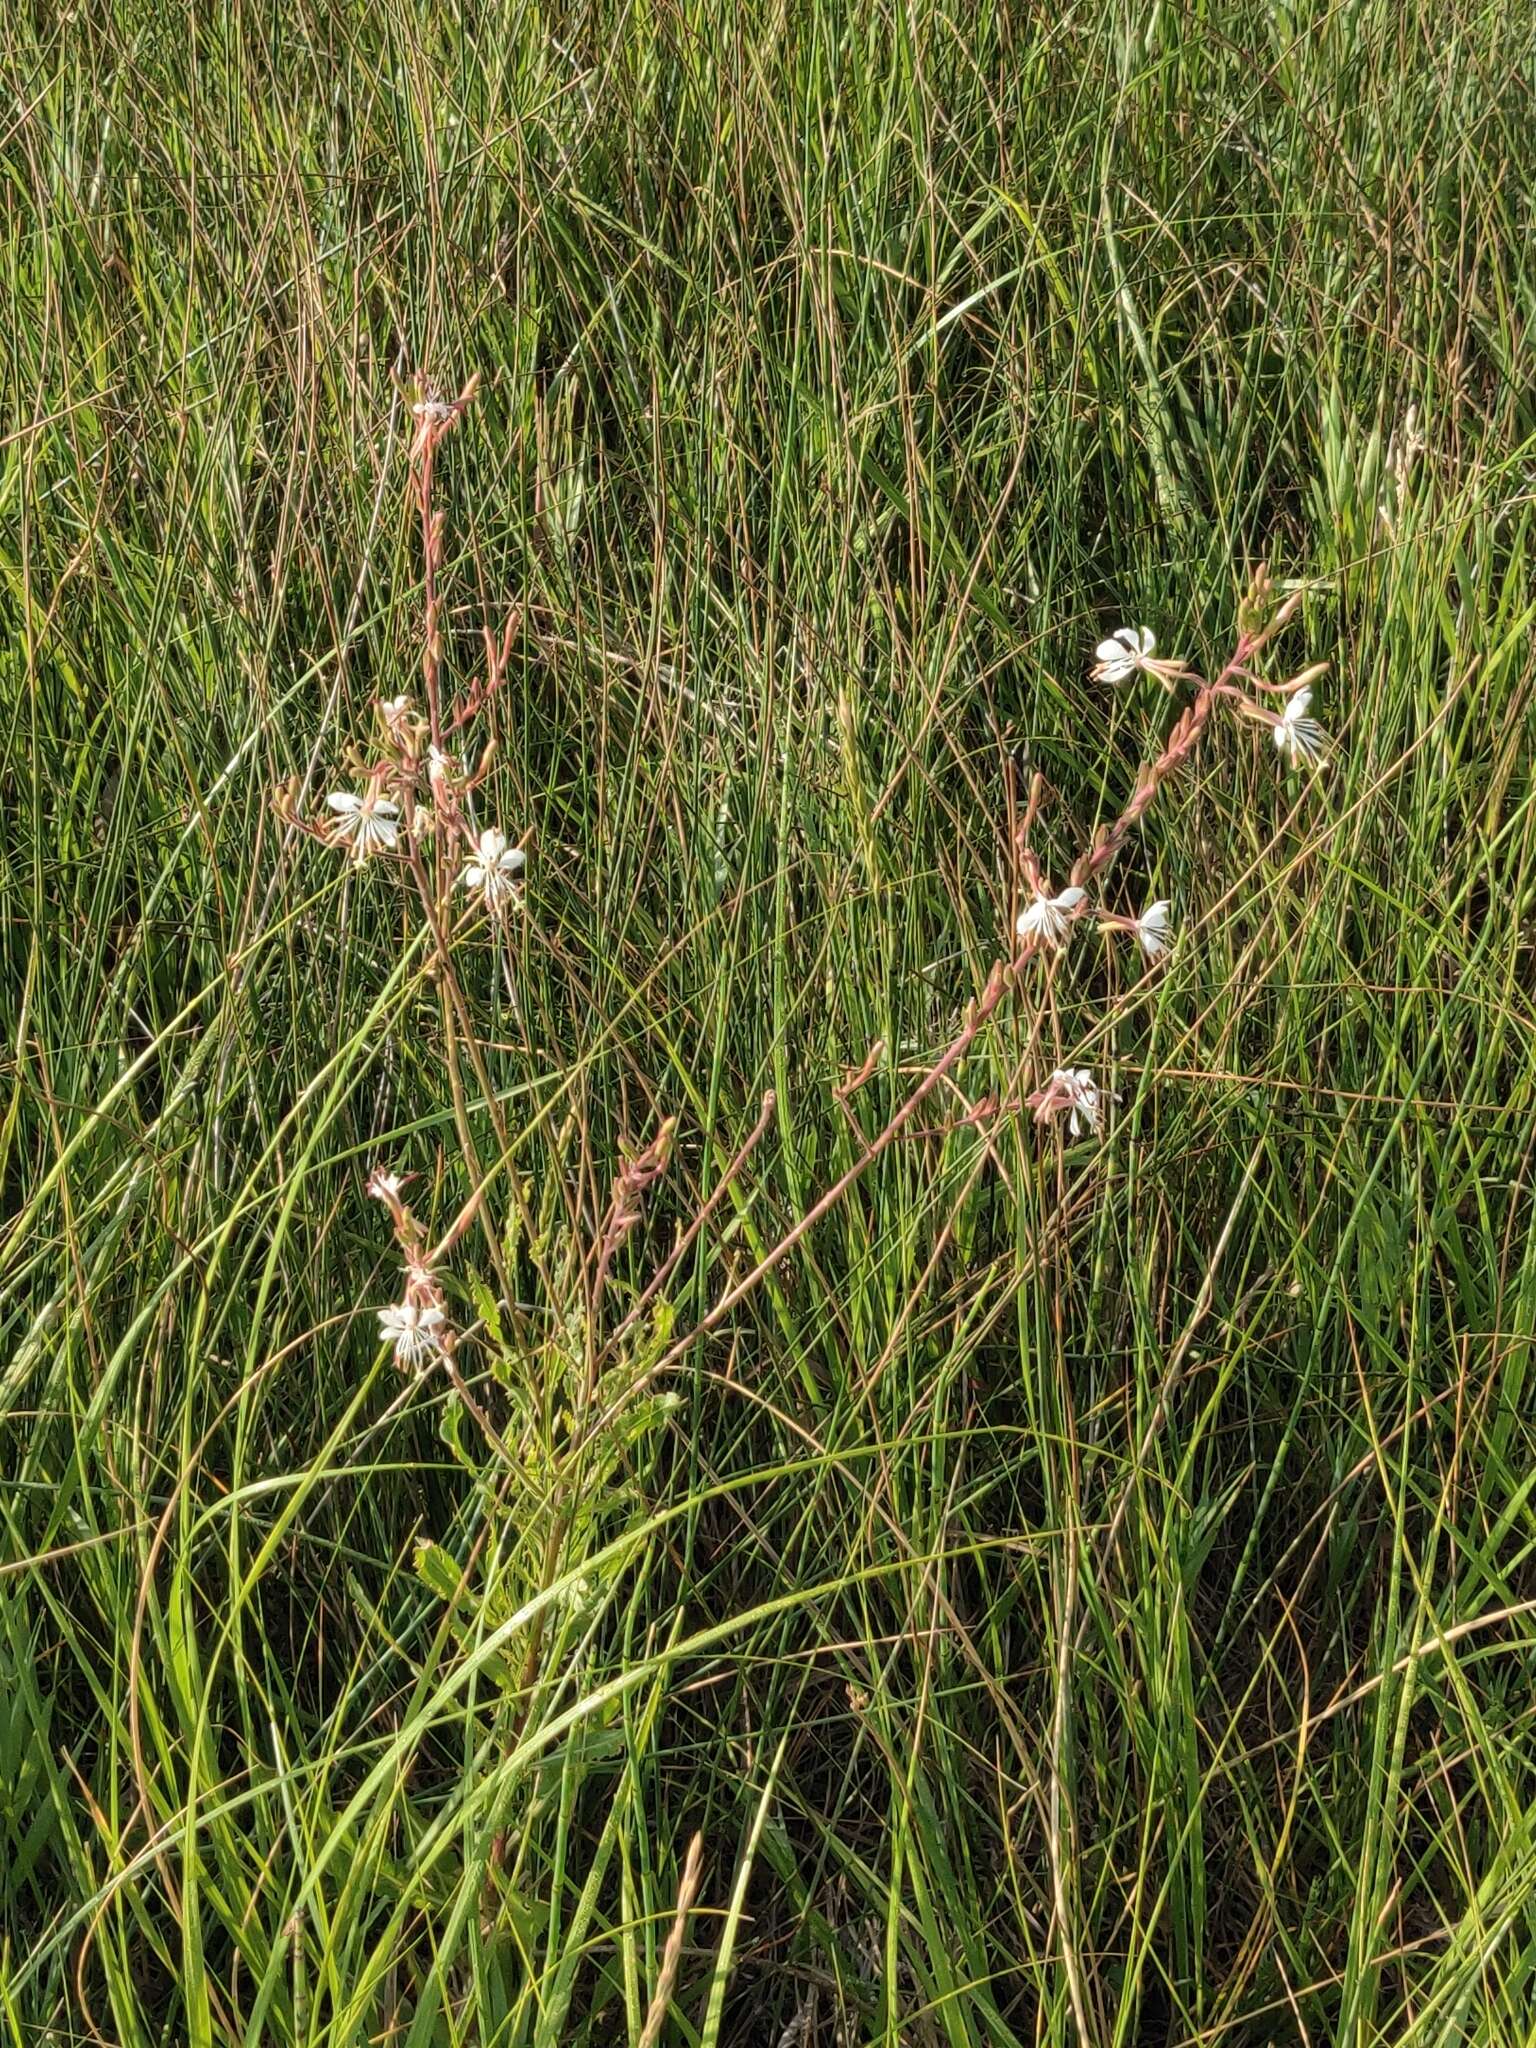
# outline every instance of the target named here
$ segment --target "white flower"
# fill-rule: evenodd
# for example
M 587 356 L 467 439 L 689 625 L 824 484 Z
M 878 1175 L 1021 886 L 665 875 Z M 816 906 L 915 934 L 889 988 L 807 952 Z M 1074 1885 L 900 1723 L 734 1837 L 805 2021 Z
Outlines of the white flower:
M 1167 900 L 1159 900 L 1148 905 L 1132 926 L 1133 933 L 1145 957 L 1151 962 L 1164 956 L 1171 948 L 1173 941 L 1171 905 Z
M 449 427 L 457 416 L 459 407 L 430 388 L 422 397 L 412 404 L 411 411 L 416 424 L 416 432 L 411 451 L 413 458 L 418 457 L 431 447 L 435 439 Z
M 496 912 L 513 892 L 517 877 L 526 864 L 526 855 L 519 849 L 509 848 L 505 833 L 489 827 L 478 836 L 476 856 L 465 865 L 459 877 L 460 885 L 481 894 L 489 911 Z
M 1056 1069 L 1044 1086 L 1034 1092 L 1026 1101 L 1038 1122 L 1051 1122 L 1063 1114 L 1068 1115 L 1070 1134 L 1076 1137 L 1084 1127 L 1094 1133 L 1098 1133 L 1105 1092 L 1098 1087 L 1089 1071 L 1080 1069 Z
M 361 798 L 350 792 L 330 792 L 325 801 L 338 820 L 333 830 L 338 839 L 350 843 L 359 862 L 378 849 L 392 850 L 397 845 L 399 808 L 390 800 L 376 796 Z
M 1078 1135 L 1080 1125 L 1095 1133 L 1099 1130 L 1101 1107 L 1100 1092 L 1089 1070 L 1058 1070 L 1054 1078 L 1060 1085 L 1070 1107 L 1069 1126 L 1072 1135 Z
M 396 1365 L 403 1369 L 421 1366 L 442 1350 L 445 1312 L 437 1306 L 420 1307 L 409 1300 L 377 1311 L 379 1340 L 392 1345 Z
M 1050 1086 L 1059 1098 L 1059 1107 L 1069 1112 L 1069 1130 L 1075 1137 L 1083 1127 L 1094 1133 L 1099 1131 L 1101 1110 L 1101 1094 L 1089 1070 L 1057 1070 L 1052 1074 Z
M 1021 939 L 1037 937 L 1050 946 L 1059 948 L 1065 941 L 1070 931 L 1073 914 L 1085 898 L 1085 890 L 1073 885 L 1054 897 L 1047 897 L 1037 889 L 1034 901 L 1018 914 L 1015 930 Z
M 427 762 L 429 786 L 441 809 L 449 808 L 455 791 L 464 779 L 463 764 L 452 754 L 433 744 L 428 747 Z
M 1138 670 L 1145 670 L 1153 657 L 1156 645 L 1155 635 L 1148 627 L 1121 627 L 1095 648 L 1096 674 L 1100 679 L 1116 684 L 1123 682 Z
M 1325 746 L 1325 735 L 1320 725 L 1308 715 L 1313 691 L 1305 687 L 1294 691 L 1273 728 L 1273 737 L 1276 747 L 1295 765 L 1311 764 L 1320 758 Z
M 393 1203 L 399 1200 L 406 1178 L 400 1174 L 377 1166 L 369 1176 L 365 1189 L 370 1197 L 385 1203 Z
M 403 745 L 409 743 L 412 737 L 412 702 L 408 694 L 402 693 L 392 698 L 379 700 L 378 706 L 379 714 L 386 729 L 395 740 Z

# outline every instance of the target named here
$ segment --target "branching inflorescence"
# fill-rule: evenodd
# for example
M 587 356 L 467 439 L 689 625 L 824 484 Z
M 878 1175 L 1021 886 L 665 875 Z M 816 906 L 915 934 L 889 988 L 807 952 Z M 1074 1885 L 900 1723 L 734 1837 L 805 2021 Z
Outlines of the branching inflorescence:
M 1321 760 L 1326 743 L 1322 728 L 1309 714 L 1314 686 L 1328 665 L 1315 664 L 1284 681 L 1264 680 L 1253 667 L 1297 612 L 1304 593 L 1297 589 L 1276 605 L 1269 570 L 1261 569 L 1249 587 L 1234 653 L 1213 680 L 1204 680 L 1182 659 L 1157 658 L 1154 632 L 1145 627 L 1121 627 L 1097 645 L 1092 676 L 1118 686 L 1148 675 L 1170 691 L 1181 689 L 1194 693 L 1159 754 L 1143 768 L 1126 809 L 1099 833 L 1073 866 L 1067 888 L 1053 892 L 1028 842 L 1043 786 L 1036 776 L 1020 832 L 1020 863 L 1031 894 L 1016 920 L 1017 966 L 1032 955 L 1061 953 L 1078 921 L 1092 910 L 1091 890 L 1140 823 L 1164 784 L 1192 760 L 1216 705 L 1228 702 L 1242 717 L 1269 727 L 1277 750 L 1292 766 L 1311 767 Z M 1027 1101 L 1041 1122 L 1067 1115 L 1071 1133 L 1099 1128 L 1102 1096 L 1085 1070 L 1058 1069 Z M 1098 910 L 1099 929 L 1133 938 L 1150 966 L 1165 959 L 1174 945 L 1172 905 L 1159 899 L 1134 916 Z M 1278 710 L 1258 700 L 1263 694 L 1282 700 Z
M 505 682 L 520 614 L 514 610 L 499 633 L 483 627 L 484 667 L 455 710 L 444 703 L 440 581 L 444 544 L 443 515 L 433 503 L 434 464 L 441 442 L 461 420 L 474 394 L 474 379 L 452 400 L 425 386 L 415 403 L 410 463 L 424 561 L 423 710 L 406 694 L 377 702 L 378 744 L 347 761 L 358 787 L 329 792 L 322 813 L 300 815 L 293 784 L 279 793 L 279 806 L 295 828 L 344 853 L 355 866 L 387 861 L 412 885 L 426 923 L 434 973 L 442 988 L 455 1106 L 471 1194 L 435 1247 L 402 1200 L 403 1177 L 379 1167 L 368 1188 L 389 1214 L 404 1265 L 403 1298 L 378 1311 L 379 1334 L 402 1369 L 419 1372 L 441 1362 L 464 1393 L 454 1359 L 457 1340 L 440 1277 L 445 1258 L 478 1215 L 502 1282 L 501 1236 L 483 1215 L 487 1179 L 470 1135 L 457 1061 L 463 1046 L 505 1156 L 507 1137 L 453 965 L 453 944 L 466 923 L 503 920 L 521 905 L 527 853 L 477 812 L 495 754 L 489 739 L 471 767 L 459 739 Z M 1030 841 L 1045 787 L 1035 775 L 1016 837 L 1017 862 L 1028 898 L 1016 916 L 1009 951 L 994 966 L 953 1039 L 926 1069 L 850 1167 L 650 1370 L 664 1371 L 712 1329 L 788 1255 L 909 1125 L 919 1106 L 954 1069 L 1036 960 L 1053 974 L 1083 919 L 1133 942 L 1150 972 L 1165 963 L 1175 945 L 1173 907 L 1162 898 L 1128 914 L 1094 900 L 1107 871 L 1167 783 L 1191 763 L 1219 705 L 1269 729 L 1282 763 L 1308 770 L 1322 758 L 1326 738 L 1311 714 L 1313 687 L 1327 664 L 1313 665 L 1284 680 L 1268 680 L 1257 669 L 1302 603 L 1299 589 L 1281 598 L 1261 568 L 1241 605 L 1238 638 L 1226 664 L 1208 681 L 1184 659 L 1160 656 L 1150 628 L 1121 626 L 1098 644 L 1091 673 L 1098 682 L 1124 687 L 1145 678 L 1188 699 L 1159 753 L 1141 769 L 1125 810 L 1099 830 L 1059 890 L 1047 879 Z M 615 1252 L 640 1220 L 642 1197 L 668 1167 L 676 1127 L 669 1117 L 654 1140 L 620 1163 L 609 1204 L 583 1265 L 586 1369 L 582 1413 L 595 1401 L 599 1367 L 638 1312 L 632 1309 L 605 1343 L 598 1336 L 605 1281 Z M 1059 1067 L 1021 1101 L 1040 1125 L 1060 1125 L 1070 1137 L 1099 1133 L 1111 1093 L 1086 1067 Z M 683 1235 L 691 1243 L 770 1122 L 771 1099 L 751 1136 Z M 843 1103 L 879 1070 L 880 1047 L 835 1092 Z M 649 1301 L 677 1254 L 640 1298 Z

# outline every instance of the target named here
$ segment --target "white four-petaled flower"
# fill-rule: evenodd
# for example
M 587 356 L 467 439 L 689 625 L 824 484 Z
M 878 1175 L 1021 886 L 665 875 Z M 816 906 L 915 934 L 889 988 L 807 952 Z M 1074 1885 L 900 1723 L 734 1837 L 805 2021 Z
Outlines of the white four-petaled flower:
M 1133 673 L 1147 668 L 1153 657 L 1156 645 L 1155 636 L 1150 628 L 1121 626 L 1109 637 L 1101 641 L 1095 649 L 1096 673 L 1102 680 L 1117 684 L 1127 680 Z
M 1274 743 L 1293 765 L 1308 765 L 1320 759 L 1326 743 L 1326 737 L 1321 726 L 1309 714 L 1312 697 L 1311 689 L 1304 687 L 1294 692 L 1273 726 Z
M 399 809 L 392 801 L 378 796 L 360 797 L 351 792 L 330 792 L 326 799 L 327 806 L 336 815 L 335 835 L 351 845 L 356 859 L 360 862 L 375 850 L 392 850 L 397 844 Z
M 481 895 L 489 911 L 496 912 L 513 892 L 517 878 L 527 862 L 523 850 L 508 847 L 506 835 L 496 828 L 488 828 L 479 835 L 475 856 L 464 866 L 459 878 L 461 885 Z
M 1035 900 L 1020 912 L 1016 921 L 1016 931 L 1020 939 L 1036 937 L 1049 946 L 1058 948 L 1066 941 L 1076 909 L 1084 900 L 1086 891 L 1073 885 L 1052 898 L 1036 889 Z
M 1132 925 L 1134 936 L 1144 955 L 1151 962 L 1164 956 L 1171 948 L 1173 941 L 1171 905 L 1167 900 L 1159 900 L 1148 905 Z
M 377 1311 L 379 1339 L 392 1347 L 397 1367 L 414 1368 L 426 1362 L 443 1349 L 443 1332 L 446 1319 L 444 1310 L 435 1306 L 422 1307 L 409 1300 Z
M 1051 1087 L 1059 1098 L 1059 1106 L 1068 1112 L 1070 1133 L 1075 1137 L 1083 1127 L 1094 1133 L 1099 1131 L 1102 1101 L 1101 1093 L 1089 1070 L 1055 1070 L 1051 1078 Z

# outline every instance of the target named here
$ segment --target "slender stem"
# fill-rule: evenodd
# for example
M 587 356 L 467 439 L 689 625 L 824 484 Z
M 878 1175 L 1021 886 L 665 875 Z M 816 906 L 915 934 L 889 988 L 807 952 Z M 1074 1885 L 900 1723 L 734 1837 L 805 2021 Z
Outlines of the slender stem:
M 920 1105 L 967 1051 L 1013 985 L 1019 968 L 1035 949 L 1032 940 L 1011 961 L 995 963 L 981 998 L 972 1005 L 962 1031 L 920 1081 L 865 1151 L 740 1282 L 736 1283 L 686 1336 L 676 1342 L 657 1363 L 658 1372 L 684 1355 L 698 1338 L 710 1331 L 789 1254 L 895 1140 Z
M 441 644 L 438 621 L 439 604 L 436 573 L 439 536 L 434 528 L 432 494 L 435 440 L 429 433 L 423 440 L 418 464 L 417 481 L 424 564 L 424 623 L 423 680 L 433 746 L 440 747 L 442 742 L 440 693 Z

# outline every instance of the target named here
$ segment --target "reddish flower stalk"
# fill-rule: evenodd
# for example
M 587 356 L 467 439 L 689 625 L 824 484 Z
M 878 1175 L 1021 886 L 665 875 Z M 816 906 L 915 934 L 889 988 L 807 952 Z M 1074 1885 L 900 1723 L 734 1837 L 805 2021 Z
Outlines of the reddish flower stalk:
M 402 1303 L 379 1311 L 380 1337 L 393 1346 L 397 1366 L 423 1368 L 439 1360 L 451 1361 L 457 1338 L 447 1317 L 446 1304 L 422 1227 L 401 1198 L 405 1178 L 377 1167 L 368 1179 L 367 1192 L 387 1209 L 405 1264 L 405 1288 Z
M 1254 650 L 1255 638 L 1246 632 L 1241 634 L 1233 654 L 1214 684 L 1199 680 L 1194 701 L 1178 718 L 1161 753 L 1141 772 L 1135 790 L 1123 813 L 1110 826 L 1101 828 L 1090 848 L 1077 860 L 1071 872 L 1071 882 L 1081 888 L 1107 868 L 1143 818 L 1164 782 L 1186 765 L 1195 753 L 1219 694 L 1224 694 L 1230 678 Z
M 422 657 L 423 684 L 433 746 L 441 749 L 443 739 L 440 698 L 442 646 L 439 624 L 440 604 L 437 579 L 443 552 L 444 517 L 432 507 L 435 450 L 446 433 L 452 429 L 472 401 L 479 382 L 477 373 L 469 378 L 456 400 L 446 400 L 429 385 L 412 407 L 417 429 L 411 451 L 422 534 L 425 614 Z
M 590 1291 L 587 1325 L 588 1353 L 586 1399 L 589 1404 L 596 1387 L 599 1354 L 597 1328 L 603 1292 L 614 1255 L 641 1219 L 644 1196 L 669 1167 L 678 1119 L 670 1115 L 662 1121 L 655 1139 L 638 1154 L 625 1160 L 617 1176 L 597 1250 L 596 1267 Z

